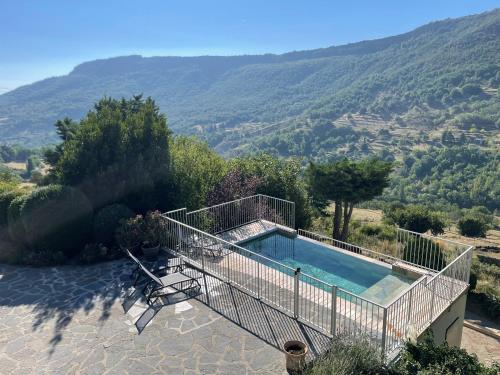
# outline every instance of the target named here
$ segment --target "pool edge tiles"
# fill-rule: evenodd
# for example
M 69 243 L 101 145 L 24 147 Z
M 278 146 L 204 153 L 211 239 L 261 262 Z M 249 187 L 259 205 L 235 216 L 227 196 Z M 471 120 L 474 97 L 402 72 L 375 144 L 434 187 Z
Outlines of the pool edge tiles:
M 370 258 L 353 252 L 336 247 L 325 243 L 320 242 L 310 238 L 298 235 L 297 238 L 317 244 L 330 250 L 338 252 L 348 256 L 354 257 L 363 261 L 373 263 L 379 266 L 381 266 L 392 270 L 392 266 L 389 264 L 376 259 Z

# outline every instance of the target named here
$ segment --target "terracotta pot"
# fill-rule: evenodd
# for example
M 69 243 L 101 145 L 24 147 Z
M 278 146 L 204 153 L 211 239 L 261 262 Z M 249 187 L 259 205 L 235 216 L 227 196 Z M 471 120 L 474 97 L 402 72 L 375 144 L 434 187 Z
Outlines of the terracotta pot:
M 288 341 L 284 344 L 284 348 L 286 357 L 286 368 L 288 372 L 292 373 L 296 373 L 300 371 L 304 367 L 305 363 L 305 359 L 308 351 L 307 345 L 300 341 L 292 340 Z
M 148 245 L 142 245 L 141 249 L 146 259 L 150 261 L 155 260 L 157 259 L 159 251 L 160 246 L 159 244 L 157 245 L 152 247 Z

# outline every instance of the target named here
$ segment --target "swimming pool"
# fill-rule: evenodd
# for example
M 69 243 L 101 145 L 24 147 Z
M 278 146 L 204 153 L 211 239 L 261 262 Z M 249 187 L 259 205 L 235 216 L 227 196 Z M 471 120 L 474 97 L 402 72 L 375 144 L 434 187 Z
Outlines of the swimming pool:
M 414 281 L 403 276 L 394 273 L 390 267 L 373 262 L 332 249 L 332 248 L 299 236 L 292 239 L 277 232 L 272 234 L 242 242 L 239 245 L 249 250 L 286 265 L 294 269 L 301 267 L 301 272 L 309 275 L 329 284 L 334 285 L 377 303 L 386 303 L 394 296 L 406 288 Z M 273 262 L 267 262 L 264 259 L 263 263 L 274 268 Z

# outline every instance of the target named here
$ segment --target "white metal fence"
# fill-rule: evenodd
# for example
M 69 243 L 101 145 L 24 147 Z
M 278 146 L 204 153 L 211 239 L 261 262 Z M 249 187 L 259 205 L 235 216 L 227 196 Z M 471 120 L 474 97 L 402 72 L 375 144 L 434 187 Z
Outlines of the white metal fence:
M 185 223 L 195 228 L 197 228 L 211 234 L 217 234 L 226 231 L 260 220 L 265 220 L 280 225 L 295 229 L 295 203 L 289 201 L 260 194 L 220 204 L 186 213 Z
M 370 338 L 372 344 L 380 350 L 383 355 L 389 355 L 399 348 L 410 335 L 419 335 L 455 300 L 467 289 L 473 247 L 431 236 L 399 229 L 395 243 L 396 255 L 385 254 L 300 229 L 297 233 L 312 240 L 392 264 L 398 262 L 422 269 L 423 275 L 401 294 L 385 305 L 379 304 L 313 277 L 279 262 L 219 238 L 216 234 L 259 220 L 266 220 L 272 223 L 294 228 L 294 204 L 262 195 L 258 195 L 187 213 L 184 208 L 164 214 L 164 232 L 163 245 L 197 265 L 201 269 L 241 288 L 258 298 L 329 334 L 349 333 L 355 335 L 362 334 Z
M 414 282 L 411 286 L 385 306 L 379 306 L 383 311 L 377 310 L 376 304 L 368 302 L 365 307 L 364 302 L 358 303 L 360 312 L 356 314 L 356 320 L 361 321 L 373 312 L 377 319 L 369 324 L 377 326 L 382 315 L 382 335 L 380 339 L 380 344 L 384 353 L 390 353 L 402 346 L 409 336 L 419 335 L 457 298 L 467 289 L 472 259 L 473 246 L 468 245 L 430 235 L 412 232 L 398 227 L 395 246 L 397 256 L 382 253 L 344 242 L 322 235 L 299 229 L 297 234 L 316 241 L 392 264 L 400 263 L 421 269 L 424 275 Z

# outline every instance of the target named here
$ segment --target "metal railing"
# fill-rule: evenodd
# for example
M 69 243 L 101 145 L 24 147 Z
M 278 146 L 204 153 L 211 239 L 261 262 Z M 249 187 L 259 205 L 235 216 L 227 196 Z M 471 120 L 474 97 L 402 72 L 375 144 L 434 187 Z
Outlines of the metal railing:
M 471 246 L 464 244 L 424 233 L 420 233 L 407 230 L 401 228 L 397 228 L 396 237 L 396 253 L 400 261 L 406 262 L 423 269 L 431 271 L 439 271 L 445 267 L 448 263 L 454 260 Z
M 382 253 L 349 243 L 334 239 L 334 238 L 301 229 L 298 229 L 298 235 L 323 243 L 327 244 L 336 248 L 348 251 L 357 254 L 375 259 L 386 262 L 391 264 L 401 260 L 389 254 Z
M 296 309 L 294 302 L 295 284 L 294 279 L 296 270 L 273 260 L 215 236 L 163 215 L 164 221 L 164 235 L 161 244 L 198 267 L 204 272 L 208 272 L 232 284 L 236 285 L 257 297 L 290 313 L 294 313 Z
M 261 195 L 257 195 L 191 212 L 181 209 L 164 214 L 164 232 L 163 245 L 202 269 L 248 292 L 252 295 L 309 324 L 328 334 L 335 335 L 346 332 L 355 335 L 362 334 L 370 338 L 372 344 L 386 357 L 402 346 L 409 336 L 419 336 L 454 301 L 467 290 L 473 247 L 432 236 L 398 229 L 393 254 L 385 254 L 301 229 L 297 231 L 298 235 L 331 246 L 333 251 L 340 249 L 391 264 L 400 263 L 420 272 L 422 276 L 387 304 L 380 304 L 323 281 L 265 256 L 220 238 L 216 234 L 260 220 L 293 228 L 294 205 L 289 202 Z
M 390 353 L 402 346 L 409 337 L 420 335 L 454 301 L 467 289 L 472 259 L 473 246 L 468 245 L 434 236 L 410 231 L 401 228 L 397 228 L 395 248 L 397 256 L 390 255 L 378 252 L 312 232 L 299 229 L 298 234 L 302 236 L 331 246 L 392 264 L 398 263 L 421 269 L 422 276 L 393 300 L 384 306 L 378 305 L 383 309 L 382 328 L 383 335 L 380 340 L 380 345 L 383 353 Z M 375 315 L 381 316 L 380 310 Z M 381 320 L 377 319 L 376 324 Z
M 236 228 L 260 220 L 265 220 L 280 225 L 295 229 L 295 203 L 281 199 L 260 194 L 243 198 L 186 213 L 186 224 L 204 231 L 211 234 L 216 234 Z
M 254 296 L 282 310 L 328 334 L 334 335 L 345 332 L 356 334 L 363 334 L 371 338 L 373 345 L 379 348 L 383 335 L 384 307 L 348 291 L 320 280 L 301 271 L 227 241 L 174 219 L 170 216 L 183 215 L 178 212 L 163 214 L 164 234 L 162 244 L 178 255 L 185 258 L 204 272 L 208 272 L 248 292 Z

